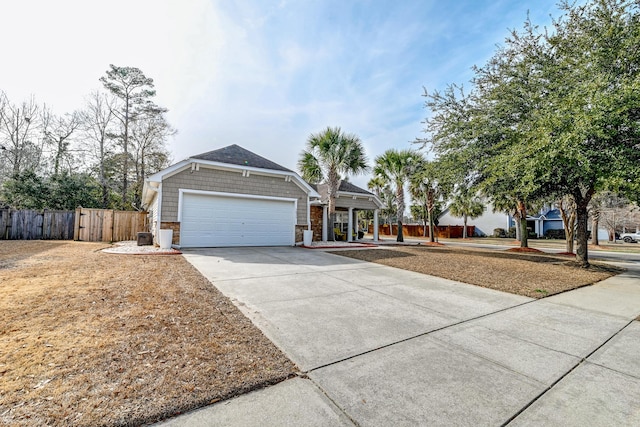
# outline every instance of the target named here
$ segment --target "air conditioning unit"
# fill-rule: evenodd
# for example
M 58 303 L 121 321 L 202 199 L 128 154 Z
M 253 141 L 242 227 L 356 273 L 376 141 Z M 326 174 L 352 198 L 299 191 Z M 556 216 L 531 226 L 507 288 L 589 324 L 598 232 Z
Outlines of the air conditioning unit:
M 151 245 L 153 244 L 153 238 L 152 233 L 148 232 L 138 232 L 137 235 L 137 244 L 138 246 Z

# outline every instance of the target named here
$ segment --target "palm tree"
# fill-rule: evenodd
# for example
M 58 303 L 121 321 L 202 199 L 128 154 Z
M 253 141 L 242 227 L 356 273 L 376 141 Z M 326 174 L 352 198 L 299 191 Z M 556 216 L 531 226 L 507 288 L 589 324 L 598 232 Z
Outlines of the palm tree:
M 483 214 L 486 208 L 484 204 L 478 196 L 466 188 L 461 188 L 455 195 L 452 202 L 449 206 L 449 210 L 454 217 L 462 217 L 464 226 L 463 231 L 463 238 L 467 239 L 467 224 L 468 218 L 474 219 Z
M 386 219 L 386 223 L 389 224 L 390 229 L 389 231 L 391 236 L 393 233 L 391 218 L 396 214 L 395 199 L 395 195 L 387 182 L 379 176 L 375 176 L 369 180 L 367 184 L 369 190 L 376 194 L 383 204 L 383 207 L 380 213 Z
M 298 168 L 302 175 L 303 179 L 312 184 L 319 184 L 325 180 L 328 187 L 328 208 L 332 225 L 335 221 L 335 201 L 340 181 L 345 176 L 352 174 L 358 175 L 365 172 L 369 169 L 361 140 L 354 134 L 346 134 L 338 127 L 328 127 L 319 133 L 311 134 L 308 139 L 305 150 L 302 151 L 298 163 Z M 328 227 L 330 240 L 335 240 L 333 226 Z
M 403 242 L 402 218 L 405 210 L 404 192 L 406 183 L 422 160 L 422 156 L 411 150 L 401 150 L 389 149 L 375 159 L 374 172 L 375 176 L 379 177 L 394 186 L 396 196 L 398 229 L 397 238 L 397 242 Z
M 429 224 L 430 236 L 430 242 L 435 242 L 434 212 L 439 202 L 447 197 L 450 191 L 450 185 L 443 172 L 439 164 L 421 159 L 418 167 L 414 174 L 411 176 L 409 188 L 413 198 L 421 203 L 426 211 Z

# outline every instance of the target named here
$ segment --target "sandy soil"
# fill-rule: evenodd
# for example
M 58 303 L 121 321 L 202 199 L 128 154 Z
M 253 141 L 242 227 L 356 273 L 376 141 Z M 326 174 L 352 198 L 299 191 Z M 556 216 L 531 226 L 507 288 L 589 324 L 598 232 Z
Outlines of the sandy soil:
M 136 425 L 156 421 L 181 412 L 280 381 L 293 375 L 296 368 L 247 318 L 180 256 L 162 255 L 117 255 L 100 252 L 105 244 L 72 242 L 28 241 L 0 241 L 0 425 L 92 425 Z
M 440 277 L 534 298 L 540 298 L 595 283 L 624 270 L 609 265 L 593 263 L 590 269 L 580 268 L 573 258 L 539 253 L 524 253 L 441 246 L 426 247 L 422 246 L 396 246 L 375 249 L 332 252 L 340 255 Z

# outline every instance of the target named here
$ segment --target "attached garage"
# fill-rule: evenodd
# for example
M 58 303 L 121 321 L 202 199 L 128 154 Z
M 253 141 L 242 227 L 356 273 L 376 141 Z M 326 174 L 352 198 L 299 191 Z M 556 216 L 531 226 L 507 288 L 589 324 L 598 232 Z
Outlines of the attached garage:
M 143 193 L 143 205 L 149 212 L 151 231 L 156 237 L 161 229 L 173 229 L 173 245 L 179 247 L 291 246 L 302 239 L 303 231 L 310 228 L 310 201 L 319 199 L 320 195 L 296 173 L 237 145 L 227 147 L 190 157 L 146 178 Z
M 296 200 L 244 195 L 182 191 L 181 196 L 181 215 L 179 220 L 181 224 L 180 247 L 223 247 L 246 246 L 282 246 L 295 244 Z

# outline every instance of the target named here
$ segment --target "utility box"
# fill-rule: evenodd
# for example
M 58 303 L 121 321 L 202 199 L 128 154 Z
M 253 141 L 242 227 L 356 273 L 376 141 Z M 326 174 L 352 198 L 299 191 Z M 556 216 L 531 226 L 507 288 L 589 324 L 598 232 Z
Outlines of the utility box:
M 151 245 L 153 244 L 153 238 L 152 233 L 148 232 L 138 232 L 137 235 L 137 244 L 138 246 Z

